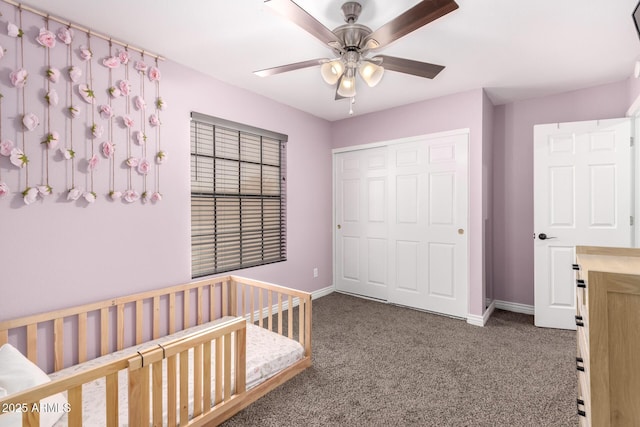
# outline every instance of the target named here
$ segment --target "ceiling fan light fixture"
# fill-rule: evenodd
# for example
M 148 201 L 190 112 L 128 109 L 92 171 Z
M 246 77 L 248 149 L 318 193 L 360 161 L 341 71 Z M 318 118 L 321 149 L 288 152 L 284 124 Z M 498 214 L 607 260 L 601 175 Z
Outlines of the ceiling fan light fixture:
M 336 59 L 322 64 L 321 69 L 321 75 L 326 83 L 332 85 L 336 84 L 344 72 L 344 64 L 340 59 Z
M 363 80 L 366 82 L 369 87 L 375 87 L 379 83 L 382 78 L 384 73 L 384 69 L 383 67 L 368 61 L 363 61 L 359 67 L 358 71 Z
M 347 98 L 351 98 L 356 95 L 355 84 L 355 74 L 352 69 L 348 69 L 346 73 L 341 80 L 337 90 L 337 93 L 341 96 Z

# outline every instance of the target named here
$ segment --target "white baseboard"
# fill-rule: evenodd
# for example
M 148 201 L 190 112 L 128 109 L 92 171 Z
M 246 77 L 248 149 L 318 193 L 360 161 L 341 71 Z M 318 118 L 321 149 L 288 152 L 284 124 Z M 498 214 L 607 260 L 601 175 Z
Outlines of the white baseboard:
M 325 288 L 320 289 L 312 292 L 312 300 L 314 300 L 330 294 L 334 292 L 335 290 L 334 286 L 332 285 Z
M 312 297 L 312 301 L 330 294 L 335 291 L 333 286 L 329 286 L 318 290 L 311 292 Z M 265 318 L 269 316 L 269 307 L 265 307 L 261 310 L 257 310 L 253 312 L 254 319 Z M 292 298 L 292 308 L 299 306 L 299 298 Z M 282 304 L 283 310 L 287 310 L 289 307 L 288 299 L 286 300 L 283 299 Z M 271 309 L 271 313 L 273 314 L 277 313 L 278 305 L 277 303 L 272 305 Z M 250 318 L 250 313 L 244 316 L 248 321 Z
M 467 323 L 472 325 L 481 327 L 485 326 L 494 310 L 496 307 L 495 301 L 492 301 L 486 309 L 482 316 L 478 315 L 468 314 L 467 317 Z
M 494 300 L 495 308 L 508 311 L 530 315 L 534 315 L 534 306 L 530 305 L 510 302 L 498 300 Z

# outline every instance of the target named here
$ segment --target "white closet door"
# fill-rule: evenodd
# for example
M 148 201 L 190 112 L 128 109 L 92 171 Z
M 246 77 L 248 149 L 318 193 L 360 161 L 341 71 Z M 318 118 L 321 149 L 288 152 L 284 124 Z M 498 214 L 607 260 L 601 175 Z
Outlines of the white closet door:
M 395 303 L 454 316 L 466 318 L 468 311 L 468 175 L 467 167 L 468 147 L 468 133 L 435 137 L 389 146 L 389 199 L 389 240 L 390 268 L 388 301 Z
M 387 252 L 387 208 L 388 204 L 387 163 L 387 147 L 376 148 L 340 153 L 335 156 L 336 177 L 335 196 L 336 232 L 335 236 L 336 290 L 387 300 L 388 257 Z

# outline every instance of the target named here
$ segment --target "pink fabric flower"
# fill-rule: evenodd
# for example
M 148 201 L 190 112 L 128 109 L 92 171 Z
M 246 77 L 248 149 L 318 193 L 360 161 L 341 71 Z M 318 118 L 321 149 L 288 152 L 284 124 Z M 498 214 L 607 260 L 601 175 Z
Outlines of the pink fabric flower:
M 24 33 L 22 29 L 18 28 L 15 24 L 11 23 L 8 23 L 7 28 L 7 33 L 9 37 L 13 37 L 14 38 L 18 37 L 22 37 Z
M 60 71 L 56 68 L 49 68 L 46 73 L 47 73 L 47 77 L 51 83 L 57 83 L 59 79 L 60 75 Z
M 94 192 L 85 192 L 83 195 L 84 199 L 89 203 L 94 203 L 97 197 L 96 193 Z
M 83 46 L 81 46 L 79 50 L 79 55 L 81 59 L 81 60 L 86 61 L 91 59 L 93 55 L 92 51 L 87 47 Z
M 23 68 L 21 68 L 17 70 L 10 73 L 10 80 L 12 85 L 17 88 L 23 88 L 25 85 L 27 81 L 28 76 L 28 72 Z
M 109 195 L 111 199 L 115 201 L 116 200 L 120 199 L 122 196 L 122 192 L 118 191 L 110 191 Z
M 118 53 L 118 57 L 121 63 L 124 65 L 128 64 L 129 59 L 129 55 L 127 51 L 119 51 Z
M 96 99 L 94 91 L 86 84 L 79 84 L 78 87 L 80 96 L 82 97 L 84 101 L 90 104 L 94 104 Z
M 155 66 L 149 68 L 148 75 L 149 79 L 151 82 L 160 81 L 161 77 L 161 75 L 160 70 L 156 67 Z
M 88 161 L 87 170 L 87 172 L 90 172 L 96 169 L 97 165 L 98 167 L 99 160 L 98 156 L 94 154 Z
M 56 43 L 56 39 L 54 33 L 50 31 L 43 27 L 44 28 L 40 28 L 39 34 L 36 39 L 39 44 L 45 47 L 50 48 L 55 47 Z
M 121 80 L 118 84 L 120 91 L 123 96 L 127 96 L 130 94 L 131 90 L 131 85 L 129 81 L 127 80 Z
M 143 132 L 139 131 L 135 131 L 133 137 L 134 137 L 134 141 L 139 145 L 141 145 L 145 143 L 147 138 L 146 139 L 146 135 Z
M 113 118 L 113 113 L 112 108 L 108 104 L 104 104 L 99 106 L 99 113 L 101 118 L 109 120 L 112 116 Z
M 146 107 L 146 103 L 144 99 L 140 96 L 136 96 L 135 98 L 134 96 L 134 105 L 137 110 L 144 110 Z
M 122 95 L 120 89 L 114 86 L 112 86 L 108 88 L 109 95 L 113 98 L 116 98 Z
M 82 195 L 82 190 L 74 187 L 70 189 L 67 195 L 67 200 L 73 201 L 78 200 L 81 195 Z
M 120 60 L 115 56 L 111 56 L 106 58 L 102 60 L 102 62 L 105 67 L 112 69 L 119 67 L 120 63 Z
M 53 106 L 57 106 L 59 101 L 59 97 L 56 90 L 52 89 L 46 93 L 45 98 L 45 99 L 49 105 Z
M 166 107 L 166 103 L 163 98 L 159 97 L 158 97 L 155 104 L 157 109 L 161 111 L 164 111 Z
M 68 109 L 72 118 L 75 118 L 79 116 L 80 114 L 80 110 L 78 106 L 74 105 L 73 105 L 68 108 Z
M 102 143 L 101 148 L 102 153 L 105 158 L 112 158 L 115 152 L 115 146 L 112 142 L 108 141 L 106 141 Z
M 71 66 L 68 71 L 70 80 L 75 83 L 81 78 L 82 74 L 82 73 L 81 69 L 75 66 Z
M 15 147 L 15 143 L 11 140 L 7 139 L 0 141 L 0 155 L 7 157 L 11 155 L 12 151 Z
M 131 189 L 124 191 L 123 198 L 126 202 L 131 203 L 137 201 L 140 197 L 139 193 L 132 189 Z
M 152 194 L 150 199 L 152 203 L 158 202 L 162 200 L 162 196 L 161 193 L 157 192 L 152 193 Z
M 49 185 L 43 184 L 45 185 L 41 185 L 37 186 L 38 193 L 43 197 L 47 196 L 52 194 L 52 187 L 49 186 Z
M 134 126 L 134 122 L 132 118 L 130 116 L 126 116 L 126 115 L 122 117 L 123 123 L 126 127 L 130 128 Z
M 0 197 L 6 196 L 10 191 L 6 183 L 4 182 L 0 182 Z
M 100 138 L 102 135 L 104 131 L 104 127 L 102 125 L 94 123 L 91 127 L 92 136 L 95 138 Z
M 140 72 L 146 72 L 148 67 L 147 67 L 146 63 L 140 60 L 138 61 L 136 61 L 134 65 L 134 69 Z
M 22 122 L 25 128 L 29 131 L 33 131 L 40 123 L 38 117 L 33 113 L 26 113 L 23 117 L 23 118 Z
M 23 192 L 23 198 L 24 202 L 27 206 L 31 204 L 37 200 L 38 193 L 38 189 L 34 187 L 27 187 Z
M 146 159 L 142 158 L 139 162 L 137 166 L 137 172 L 142 175 L 145 175 L 149 173 L 151 167 L 150 162 Z
M 6 51 L 6 49 L 4 49 L 1 45 L 0 48 L 0 60 L 3 57 Z
M 62 157 L 66 160 L 70 160 L 75 157 L 75 153 L 73 150 L 69 149 L 64 149 L 60 148 L 59 151 Z
M 10 162 L 15 166 L 19 168 L 22 168 L 26 166 L 29 161 L 27 157 L 21 149 L 17 148 L 13 148 L 10 155 Z
M 56 148 L 59 142 L 59 133 L 55 131 L 53 131 L 48 134 L 47 134 L 46 138 L 42 143 L 47 145 L 47 148 L 52 150 Z
M 162 164 L 166 161 L 167 155 L 165 151 L 162 150 L 157 152 L 155 159 L 157 164 Z
M 133 157 L 129 157 L 126 161 L 126 165 L 131 168 L 133 168 L 137 167 L 139 162 L 137 158 Z
M 146 204 L 148 201 L 148 192 L 144 191 L 141 196 L 141 200 L 143 204 Z
M 149 118 L 149 124 L 153 127 L 159 126 L 161 124 L 159 118 L 156 114 L 151 114 Z
M 65 44 L 68 45 L 72 42 L 73 36 L 73 30 L 70 28 L 64 27 L 60 27 L 57 32 L 57 36 L 60 41 Z

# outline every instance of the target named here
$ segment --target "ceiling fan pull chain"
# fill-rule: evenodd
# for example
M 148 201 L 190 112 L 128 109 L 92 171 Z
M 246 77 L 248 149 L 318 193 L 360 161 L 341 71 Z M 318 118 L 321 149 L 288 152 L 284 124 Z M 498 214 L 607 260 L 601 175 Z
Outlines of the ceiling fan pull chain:
M 349 114 L 350 116 L 354 114 L 353 105 L 354 103 L 355 105 L 355 96 L 351 97 L 349 105 L 350 105 L 349 112 Z

